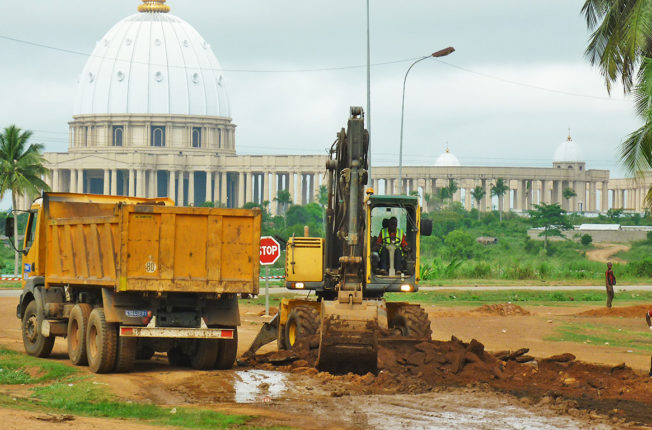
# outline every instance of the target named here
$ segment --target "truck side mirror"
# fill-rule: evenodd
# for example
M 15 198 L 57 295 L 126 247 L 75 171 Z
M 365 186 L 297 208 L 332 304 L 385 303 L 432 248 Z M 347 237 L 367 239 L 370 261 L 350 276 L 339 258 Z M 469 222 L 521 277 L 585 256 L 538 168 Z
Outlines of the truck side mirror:
M 10 216 L 8 216 L 5 220 L 5 226 L 4 233 L 7 238 L 13 238 L 14 232 L 14 218 Z
M 423 236 L 429 236 L 432 234 L 433 224 L 431 219 L 421 219 L 420 222 L 420 235 Z

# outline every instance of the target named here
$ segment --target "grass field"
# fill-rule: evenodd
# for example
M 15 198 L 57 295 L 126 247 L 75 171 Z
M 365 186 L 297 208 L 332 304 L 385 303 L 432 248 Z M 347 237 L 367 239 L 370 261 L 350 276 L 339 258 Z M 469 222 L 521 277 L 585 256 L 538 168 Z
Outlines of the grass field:
M 70 365 L 27 356 L 21 353 L 0 348 L 0 385 L 32 385 L 30 389 L 32 393 L 28 398 L 19 398 L 0 393 L 0 407 L 6 407 L 54 413 L 62 413 L 82 416 L 127 419 L 132 419 L 144 424 L 206 429 L 254 429 L 259 428 L 248 424 L 255 417 L 243 415 L 232 415 L 204 409 L 159 407 L 155 405 L 119 401 L 103 387 L 92 382 L 88 376 L 79 376 L 78 370 Z M 264 427 L 274 429 L 281 429 L 281 427 Z
M 614 347 L 625 348 L 633 352 L 646 353 L 652 351 L 652 333 L 640 330 L 630 330 L 607 325 L 597 325 L 589 323 L 574 322 L 570 322 L 555 328 L 555 334 L 546 338 L 547 341 L 559 341 L 585 343 L 589 343 L 595 345 L 606 345 Z

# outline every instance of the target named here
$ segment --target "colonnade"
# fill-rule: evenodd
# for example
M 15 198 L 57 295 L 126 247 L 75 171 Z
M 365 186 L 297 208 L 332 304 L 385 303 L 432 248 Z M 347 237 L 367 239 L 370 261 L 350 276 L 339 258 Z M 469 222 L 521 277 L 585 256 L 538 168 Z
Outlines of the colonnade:
M 290 204 L 308 204 L 319 200 L 319 188 L 323 181 L 324 173 L 300 171 L 293 172 L 279 171 L 268 172 L 242 171 L 185 170 L 175 169 L 162 170 L 142 167 L 123 169 L 65 169 L 53 168 L 45 179 L 51 189 L 62 192 L 85 193 L 147 197 L 169 197 L 180 205 L 194 206 L 211 201 L 215 206 L 228 207 L 240 207 L 249 202 L 260 204 L 268 202 L 272 213 L 279 213 L 286 202 L 278 197 L 280 190 L 287 190 Z

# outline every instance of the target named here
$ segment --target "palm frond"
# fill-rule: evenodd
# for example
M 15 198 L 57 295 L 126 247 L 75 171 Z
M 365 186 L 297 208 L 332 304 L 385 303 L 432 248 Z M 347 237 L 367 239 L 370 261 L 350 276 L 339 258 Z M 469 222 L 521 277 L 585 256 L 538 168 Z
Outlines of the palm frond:
M 652 121 L 647 121 L 643 126 L 629 135 L 625 141 L 621 144 L 620 153 L 621 162 L 627 170 L 629 174 L 636 176 L 652 169 Z

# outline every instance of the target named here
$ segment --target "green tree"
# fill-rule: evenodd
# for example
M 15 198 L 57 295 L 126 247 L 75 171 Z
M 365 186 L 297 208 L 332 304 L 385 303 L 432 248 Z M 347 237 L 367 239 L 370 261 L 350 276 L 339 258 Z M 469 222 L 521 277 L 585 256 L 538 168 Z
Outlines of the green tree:
M 606 216 L 612 221 L 617 223 L 620 219 L 623 214 L 623 209 L 616 209 L 612 208 L 607 211 Z
M 459 228 L 447 234 L 444 239 L 444 243 L 448 249 L 449 258 L 464 258 L 468 259 L 472 257 L 473 253 L 473 247 L 475 243 L 474 237 Z
M 570 199 L 576 196 L 577 196 L 577 194 L 572 188 L 568 187 L 563 190 L 562 194 L 564 199 L 566 199 L 567 205 L 570 209 L 571 211 L 575 211 L 573 210 L 575 209 L 570 206 Z
M 286 214 L 285 213 L 289 205 L 291 204 L 292 200 L 289 191 L 284 189 L 285 190 L 279 190 L 276 197 L 274 197 L 274 201 L 278 203 L 279 204 L 279 208 L 282 214 Z
M 4 197 L 6 192 L 11 191 L 14 220 L 14 241 L 18 239 L 17 204 L 18 196 L 29 195 L 33 196 L 38 194 L 43 190 L 49 190 L 48 185 L 40 178 L 49 171 L 44 166 L 45 161 L 42 154 L 44 147 L 40 144 L 27 144 L 32 134 L 28 129 L 24 131 L 14 125 L 5 128 L 3 133 L 0 133 L 0 198 Z M 19 253 L 15 253 L 14 274 L 18 274 L 20 259 Z
M 480 204 L 481 200 L 485 197 L 486 193 L 485 189 L 481 186 L 477 185 L 474 189 L 471 190 L 471 195 L 476 202 L 476 205 L 478 209 L 478 220 L 480 220 Z
M 573 226 L 570 222 L 566 213 L 558 204 L 547 204 L 543 203 L 539 205 L 534 205 L 535 209 L 527 211 L 530 215 L 530 221 L 534 227 L 542 227 L 545 229 L 538 235 L 544 237 L 544 248 L 547 249 L 548 245 L 548 238 L 554 236 L 563 237 L 563 231 L 572 230 Z
M 491 196 L 497 196 L 499 201 L 499 220 L 502 224 L 502 214 L 504 210 L 504 194 L 509 191 L 510 188 L 508 184 L 506 184 L 503 178 L 498 178 L 495 183 L 491 188 Z
M 648 0 L 586 0 L 582 8 L 588 28 L 592 31 L 586 54 L 591 64 L 598 67 L 604 77 L 607 90 L 610 94 L 614 82 L 621 81 L 625 94 L 633 93 L 636 112 L 643 122 L 642 126 L 628 135 L 621 145 L 620 156 L 625 167 L 633 176 L 639 176 L 652 171 L 652 25 L 652 3 Z M 646 194 L 646 204 L 652 208 L 652 187 Z
M 324 208 L 328 205 L 328 190 L 326 185 L 322 185 L 319 187 L 318 198 L 318 202 L 321 207 Z

